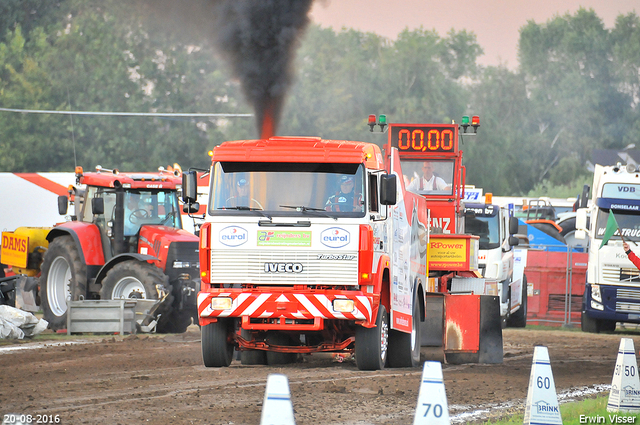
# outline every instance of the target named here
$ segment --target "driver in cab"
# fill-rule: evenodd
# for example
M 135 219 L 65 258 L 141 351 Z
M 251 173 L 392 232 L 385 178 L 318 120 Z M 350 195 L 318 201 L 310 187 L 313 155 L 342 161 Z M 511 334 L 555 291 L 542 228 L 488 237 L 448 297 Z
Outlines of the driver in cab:
M 136 234 L 140 228 L 143 220 L 151 217 L 151 211 L 149 210 L 150 204 L 146 205 L 142 203 L 140 194 L 134 193 L 127 193 L 126 196 L 125 209 L 124 232 L 124 236 L 132 236 Z
M 250 187 L 249 183 L 246 179 L 242 178 L 237 181 L 236 188 L 236 196 L 232 196 L 226 200 L 226 206 L 233 208 L 243 208 L 263 210 L 262 205 L 256 200 L 250 197 Z
M 362 211 L 362 195 L 354 191 L 355 183 L 354 176 L 348 175 L 343 175 L 340 179 L 340 189 L 333 195 L 329 197 L 325 205 L 325 211 L 342 212 Z

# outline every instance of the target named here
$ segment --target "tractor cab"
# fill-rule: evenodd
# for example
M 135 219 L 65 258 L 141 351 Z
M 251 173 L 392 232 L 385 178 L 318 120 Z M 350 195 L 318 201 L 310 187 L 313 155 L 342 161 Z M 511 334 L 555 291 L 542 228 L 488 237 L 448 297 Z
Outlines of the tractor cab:
M 75 214 L 71 220 L 95 224 L 100 232 L 103 251 L 107 260 L 118 254 L 138 251 L 142 227 L 150 225 L 159 225 L 181 230 L 182 225 L 177 193 L 177 188 L 181 182 L 180 178 L 171 173 L 161 171 L 157 173 L 121 173 L 116 170 L 108 170 L 98 166 L 96 173 L 84 173 L 80 166 L 76 171 L 78 187 L 72 187 L 70 191 L 74 200 Z M 65 213 L 66 199 L 61 199 L 61 213 Z

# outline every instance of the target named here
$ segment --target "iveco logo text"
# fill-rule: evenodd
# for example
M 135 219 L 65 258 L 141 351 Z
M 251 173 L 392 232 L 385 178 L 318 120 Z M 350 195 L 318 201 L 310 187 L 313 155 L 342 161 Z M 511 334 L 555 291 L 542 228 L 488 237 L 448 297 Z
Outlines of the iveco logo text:
M 303 270 L 303 265 L 299 263 L 264 263 L 264 271 L 267 273 L 301 273 Z
M 219 234 L 219 240 L 223 245 L 234 247 L 239 246 L 243 244 L 247 241 L 248 233 L 245 229 L 235 226 L 230 226 L 221 230 Z
M 333 227 L 325 230 L 320 234 L 321 239 L 321 243 L 326 246 L 332 248 L 340 248 L 346 246 L 350 241 L 350 233 L 346 230 L 341 228 Z

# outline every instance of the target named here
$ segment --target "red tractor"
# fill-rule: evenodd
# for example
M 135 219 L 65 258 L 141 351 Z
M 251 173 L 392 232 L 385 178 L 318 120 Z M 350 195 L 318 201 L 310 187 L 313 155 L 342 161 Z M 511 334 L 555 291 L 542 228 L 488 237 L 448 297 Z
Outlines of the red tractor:
M 55 226 L 47 234 L 48 247 L 41 266 L 40 289 L 41 304 L 45 318 L 53 330 L 66 328 L 67 300 L 136 298 L 140 299 L 161 300 L 148 320 L 157 319 L 157 332 L 184 332 L 196 315 L 196 298 L 199 287 L 198 237 L 183 230 L 177 193 L 181 186 L 180 172 L 168 172 L 161 167 L 157 173 L 122 173 L 97 166 L 97 172 L 84 173 L 81 167 L 76 168 L 77 187 L 71 186 L 69 192 L 75 207 L 75 215 L 71 216 L 71 220 Z M 59 211 L 62 216 L 67 213 L 68 196 L 60 196 Z

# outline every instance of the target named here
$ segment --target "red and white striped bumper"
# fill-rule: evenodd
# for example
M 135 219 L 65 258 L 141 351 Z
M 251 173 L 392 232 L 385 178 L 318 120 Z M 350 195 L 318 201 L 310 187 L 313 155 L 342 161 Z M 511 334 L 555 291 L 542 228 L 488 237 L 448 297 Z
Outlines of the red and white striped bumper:
M 333 319 L 350 320 L 371 322 L 373 306 L 375 301 L 373 295 L 366 295 L 359 291 L 324 291 L 318 292 L 306 291 L 284 292 L 250 292 L 225 289 L 217 292 L 199 292 L 198 297 L 198 312 L 202 322 L 207 322 L 206 319 L 228 317 L 244 317 L 264 319 L 274 319 L 281 318 L 297 320 L 307 319 Z M 333 308 L 333 302 L 337 299 L 354 300 L 354 310 L 350 312 L 336 312 Z M 214 297 L 227 297 L 232 299 L 231 308 L 222 310 L 212 309 L 211 302 Z

